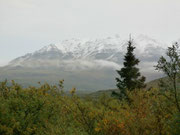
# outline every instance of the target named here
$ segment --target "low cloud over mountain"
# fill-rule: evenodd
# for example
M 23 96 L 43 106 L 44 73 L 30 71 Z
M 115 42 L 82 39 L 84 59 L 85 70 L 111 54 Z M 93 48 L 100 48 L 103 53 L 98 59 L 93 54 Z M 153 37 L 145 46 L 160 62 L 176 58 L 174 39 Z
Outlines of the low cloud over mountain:
M 33 53 L 30 53 L 23 56 L 15 59 L 10 62 L 6 67 L 6 69 L 36 69 L 58 69 L 64 72 L 61 78 L 66 78 L 66 72 L 73 72 L 72 73 L 77 72 L 83 71 L 81 72 L 97 71 L 112 72 L 116 73 L 114 71 L 121 68 L 123 64 L 123 57 L 126 52 L 127 42 L 126 40 L 122 39 L 117 35 L 116 36 L 99 39 L 83 40 L 78 39 L 74 39 L 66 40 L 56 44 L 52 44 L 47 46 Z M 144 35 L 141 35 L 134 38 L 134 46 L 136 47 L 135 52 L 136 57 L 140 59 L 140 63 L 139 67 L 141 70 L 143 75 L 147 76 L 147 80 L 151 80 L 157 78 L 161 74 L 157 74 L 153 67 L 157 62 L 160 56 L 164 55 L 167 45 L 149 37 Z M 107 73 L 109 79 L 113 79 L 114 75 L 112 76 Z M 83 79 L 87 78 L 84 75 Z M 98 80 L 102 79 L 100 76 Z M 72 76 L 75 77 L 77 76 Z

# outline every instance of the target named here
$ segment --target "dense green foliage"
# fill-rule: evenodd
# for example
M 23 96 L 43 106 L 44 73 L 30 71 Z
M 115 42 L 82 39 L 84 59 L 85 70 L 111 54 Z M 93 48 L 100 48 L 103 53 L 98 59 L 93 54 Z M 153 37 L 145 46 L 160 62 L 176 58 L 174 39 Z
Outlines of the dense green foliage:
M 7 81 L 0 82 L 0 135 L 179 135 L 180 131 L 180 112 L 179 107 L 180 97 L 179 99 L 180 89 L 179 85 L 180 77 L 180 62 L 178 49 L 178 45 L 176 44 L 168 48 L 167 53 L 168 59 L 161 57 L 156 68 L 159 70 L 164 72 L 167 76 L 161 84 L 159 88 L 150 88 L 147 90 L 143 88 L 145 79 L 144 77 L 140 77 L 139 69 L 135 67 L 139 62 L 132 53 L 134 48 L 130 39 L 128 47 L 128 51 L 125 57 L 124 68 L 118 72 L 121 76 L 121 78 L 117 79 L 119 88 L 128 99 L 124 98 L 119 99 L 108 96 L 104 94 L 100 98 L 82 97 L 78 97 L 76 94 L 76 89 L 72 88 L 67 96 L 64 92 L 64 80 L 60 81 L 59 82 L 58 86 L 54 85 L 45 84 L 34 87 L 23 88 L 18 84 L 13 81 L 10 85 Z
M 120 76 L 120 78 L 116 78 L 117 82 L 117 87 L 119 88 L 120 92 L 120 93 L 113 92 L 112 94 L 117 96 L 121 99 L 126 98 L 127 100 L 127 90 L 131 91 L 138 88 L 140 89 L 145 87 L 145 77 L 140 75 L 139 69 L 135 66 L 138 65 L 140 61 L 137 59 L 133 53 L 133 52 L 135 48 L 133 45 L 133 40 L 130 38 L 129 42 L 128 40 L 127 52 L 125 56 L 124 57 L 124 67 L 120 69 L 122 70 L 117 70 L 117 71 Z
M 88 98 L 80 98 L 76 96 L 74 87 L 70 92 L 71 96 L 66 96 L 63 92 L 63 81 L 60 81 L 59 87 L 46 84 L 39 87 L 30 87 L 25 89 L 13 82 L 9 87 L 5 81 L 0 84 L 0 134 L 5 135 L 30 135 L 34 134 L 43 135 L 60 135 L 64 134 L 69 135 L 157 135 L 178 134 L 180 130 L 179 124 L 180 119 L 178 111 L 175 105 L 171 102 L 163 95 L 161 95 L 158 89 L 152 89 L 148 91 L 144 90 L 138 90 L 130 91 L 127 93 L 132 102 L 129 105 L 126 100 L 121 101 L 117 99 L 104 95 L 100 98 L 95 100 Z M 166 92 L 167 97 L 170 93 Z
M 179 76 L 180 70 L 180 61 L 179 46 L 177 42 L 176 43 L 171 46 L 173 47 L 168 47 L 166 54 L 168 56 L 167 60 L 164 56 L 160 57 L 160 58 L 157 65 L 155 66 L 156 68 L 156 70 L 162 71 L 167 75 L 168 81 L 170 83 L 165 82 L 162 80 L 161 79 L 160 86 L 162 90 L 162 93 L 166 91 L 169 91 L 171 93 L 171 97 L 167 98 L 172 102 L 175 103 L 176 106 L 180 113 L 180 104 L 178 100 L 179 99 L 178 86 L 178 82 L 180 79 L 180 74 Z

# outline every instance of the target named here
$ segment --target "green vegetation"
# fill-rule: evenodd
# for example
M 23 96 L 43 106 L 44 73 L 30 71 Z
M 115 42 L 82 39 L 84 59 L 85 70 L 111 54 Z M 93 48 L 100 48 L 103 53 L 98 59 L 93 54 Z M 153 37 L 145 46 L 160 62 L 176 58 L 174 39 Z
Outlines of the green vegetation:
M 162 92 L 170 91 L 171 95 L 172 96 L 167 98 L 172 102 L 175 103 L 176 106 L 180 113 L 180 105 L 178 99 L 179 94 L 178 91 L 178 87 L 177 83 L 179 79 L 180 67 L 180 56 L 178 51 L 179 47 L 178 42 L 171 46 L 173 47 L 168 47 L 168 49 L 166 53 L 169 59 L 167 59 L 162 56 L 159 60 L 157 66 L 155 66 L 156 68 L 156 70 L 158 70 L 162 71 L 167 75 L 169 83 L 165 82 L 162 79 L 160 85 L 162 89 Z
M 128 40 L 127 52 L 125 56 L 124 57 L 124 67 L 120 69 L 122 70 L 117 70 L 117 72 L 120 76 L 120 78 L 116 78 L 117 84 L 117 86 L 120 91 L 120 93 L 118 93 L 114 91 L 112 93 L 113 96 L 117 96 L 120 100 L 125 99 L 127 99 L 128 101 L 127 90 L 130 91 L 131 91 L 138 88 L 138 89 L 145 88 L 146 85 L 144 83 L 146 78 L 140 74 L 139 69 L 135 66 L 138 65 L 140 61 L 137 59 L 133 53 L 133 52 L 135 48 L 133 45 L 133 41 L 130 36 L 129 42 Z
M 179 108 L 180 98 L 180 89 L 179 85 L 180 77 L 180 62 L 178 48 L 178 43 L 168 48 L 167 53 L 168 58 L 161 57 L 157 64 L 156 69 L 164 72 L 167 76 L 166 78 L 161 80 L 161 85 L 157 88 L 152 87 L 147 89 L 144 88 L 144 79 L 139 80 L 140 74 L 135 66 L 139 62 L 134 56 L 135 63 L 131 65 L 133 71 L 132 76 L 125 76 L 123 78 L 130 77 L 131 79 L 123 82 L 125 87 L 122 87 L 129 99 L 123 98 L 122 99 L 111 97 L 110 94 L 113 91 L 117 92 L 117 90 L 109 90 L 106 92 L 110 95 L 106 95 L 102 90 L 97 94 L 101 97 L 98 97 L 95 92 L 88 96 L 77 97 L 75 88 L 70 89 L 69 94 L 64 92 L 64 80 L 60 81 L 57 85 L 50 85 L 47 83 L 43 84 L 39 83 L 39 86 L 34 87 L 30 86 L 25 88 L 13 81 L 9 84 L 5 81 L 0 83 L 0 135 L 178 135 L 180 132 L 180 112 Z M 131 52 L 135 49 L 129 45 Z M 122 71 L 120 71 L 120 75 L 125 75 Z M 128 87 L 128 81 L 131 85 Z M 134 78 L 133 82 L 130 81 Z
M 95 100 L 88 98 L 80 98 L 76 96 L 74 88 L 70 92 L 70 96 L 66 96 L 63 92 L 63 81 L 60 81 L 59 87 L 46 84 L 36 87 L 23 88 L 19 85 L 13 82 L 11 86 L 7 86 L 7 82 L 1 82 L 0 87 L 0 134 L 5 135 L 30 135 L 34 134 L 43 135 L 60 135 L 64 134 L 69 135 L 130 135 L 136 135 L 143 134 L 141 135 L 178 134 L 179 132 L 179 113 L 176 106 L 163 95 L 162 96 L 158 89 L 152 89 L 148 91 L 144 90 L 140 90 L 128 91 L 128 97 L 132 100 L 131 104 L 124 100 L 123 101 L 104 95 Z M 170 92 L 165 92 L 166 96 L 169 96 Z

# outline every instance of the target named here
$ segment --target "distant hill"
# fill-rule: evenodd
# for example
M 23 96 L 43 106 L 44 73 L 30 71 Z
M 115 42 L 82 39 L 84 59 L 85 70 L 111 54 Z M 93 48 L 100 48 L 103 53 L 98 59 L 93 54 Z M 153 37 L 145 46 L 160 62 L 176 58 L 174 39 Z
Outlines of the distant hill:
M 115 79 L 116 72 L 114 71 L 99 70 L 79 71 L 73 71 L 65 72 L 62 70 L 58 68 L 50 69 L 43 69 L 19 68 L 9 69 L 1 68 L 0 71 L 0 81 L 4 81 L 6 78 L 9 82 L 11 80 L 15 80 L 16 82 L 20 84 L 24 87 L 33 86 L 39 86 L 39 82 L 43 83 L 42 84 L 46 82 L 50 84 L 58 84 L 59 80 L 65 80 L 64 82 L 64 86 L 65 90 L 69 90 L 73 87 L 77 88 L 77 90 L 94 91 L 98 89 L 102 89 L 113 88 L 115 87 Z
M 111 96 L 111 95 L 113 91 L 117 92 L 120 90 L 116 89 L 110 89 L 106 90 L 101 90 L 94 92 L 93 92 L 87 95 L 93 98 L 97 98 L 104 94 L 108 95 L 106 96 Z M 165 77 L 163 78 L 156 79 L 146 83 L 146 88 L 147 90 L 151 88 L 159 88 L 158 84 L 159 84 L 160 79 L 162 79 L 166 81 L 168 79 Z
M 101 90 L 91 93 L 85 96 L 89 96 L 93 98 L 94 99 L 99 99 L 97 98 L 104 94 L 108 95 L 106 96 L 111 96 L 112 92 L 114 91 L 118 92 L 118 89 L 110 89 L 106 90 Z
M 165 78 L 161 78 L 157 79 L 151 81 L 146 84 L 146 86 L 147 84 L 146 89 L 155 88 L 159 88 L 159 85 L 160 79 L 167 80 L 167 78 L 163 77 Z

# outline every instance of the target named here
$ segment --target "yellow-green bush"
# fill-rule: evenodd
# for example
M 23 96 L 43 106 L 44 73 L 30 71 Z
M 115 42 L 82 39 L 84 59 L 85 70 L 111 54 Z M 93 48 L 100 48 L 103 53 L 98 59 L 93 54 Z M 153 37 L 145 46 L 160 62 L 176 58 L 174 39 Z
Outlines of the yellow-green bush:
M 30 135 L 34 134 L 41 135 L 112 135 L 165 135 L 178 134 L 179 130 L 179 116 L 177 108 L 173 103 L 169 102 L 167 98 L 159 93 L 158 89 L 153 89 L 148 91 L 144 90 L 136 90 L 128 93 L 128 97 L 130 98 L 130 102 L 123 101 L 103 95 L 97 100 L 76 97 L 75 89 L 71 89 L 71 96 L 66 96 L 63 92 L 63 81 L 60 81 L 59 87 L 53 86 L 46 84 L 39 87 L 35 87 L 23 88 L 14 82 L 9 87 L 5 81 L 0 84 L 0 135 Z

